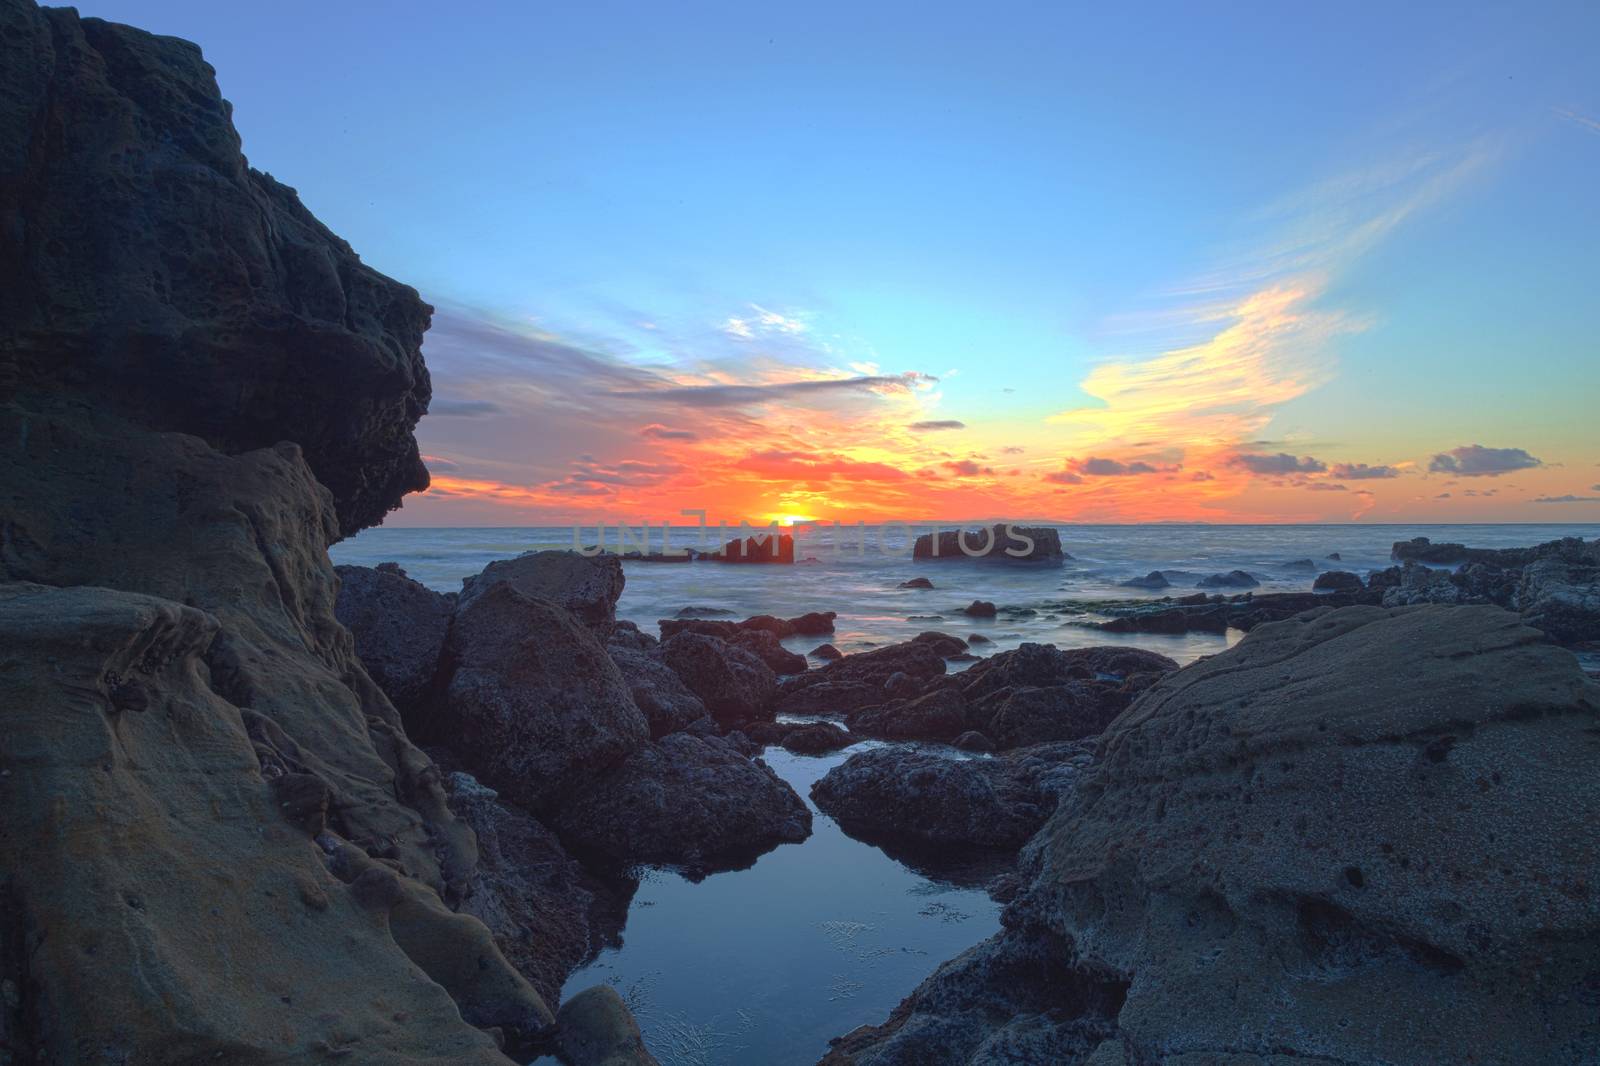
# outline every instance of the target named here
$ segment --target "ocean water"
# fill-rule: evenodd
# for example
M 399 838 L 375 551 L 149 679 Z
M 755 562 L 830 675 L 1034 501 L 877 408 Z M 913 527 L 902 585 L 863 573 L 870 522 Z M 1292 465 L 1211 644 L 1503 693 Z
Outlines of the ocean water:
M 976 885 L 911 869 L 877 849 L 852 839 L 814 808 L 813 837 L 769 852 L 748 868 L 691 882 L 670 871 L 646 871 L 618 948 L 608 949 L 569 978 L 563 996 L 604 981 L 615 986 L 635 1011 L 651 1049 L 665 1066 L 806 1066 L 825 1053 L 828 1038 L 879 1021 L 938 965 L 998 930 L 999 907 Z M 1596 525 L 1059 526 L 1064 549 L 1074 557 L 1061 566 L 965 560 L 913 561 L 905 529 L 801 529 L 794 566 L 627 562 L 619 615 L 654 633 L 656 622 L 689 607 L 735 619 L 763 613 L 787 617 L 814 610 L 835 610 L 837 632 L 828 638 L 792 638 L 784 643 L 803 653 L 827 639 L 846 652 L 886 644 L 932 628 L 965 637 L 981 632 L 994 642 L 973 646 L 982 655 L 1033 640 L 1067 647 L 1120 642 L 1150 648 L 1184 662 L 1225 649 L 1238 635 L 1112 635 L 1090 629 L 1098 603 L 1186 594 L 1200 576 L 1242 568 L 1258 578 L 1264 591 L 1306 591 L 1320 569 L 1348 569 L 1362 574 L 1389 565 L 1391 544 L 1416 536 L 1483 547 L 1525 546 L 1564 536 L 1600 536 Z M 574 547 L 572 528 L 376 529 L 334 546 L 334 561 L 368 566 L 391 560 L 437 591 L 453 591 L 490 561 L 532 550 Z M 863 745 L 812 758 L 771 747 L 764 757 L 804 798 L 815 781 Z M 1174 587 L 1159 593 L 1122 588 L 1117 583 L 1153 570 L 1167 571 Z M 715 547 L 725 539 L 682 528 L 671 535 L 676 547 Z M 958 612 L 977 597 L 997 603 L 1000 617 L 978 621 Z M 933 590 L 900 590 L 899 583 L 917 575 L 931 578 Z M 578 545 L 597 543 L 592 525 L 576 533 Z M 1316 570 L 1284 566 L 1309 557 Z M 649 548 L 661 548 L 658 528 Z

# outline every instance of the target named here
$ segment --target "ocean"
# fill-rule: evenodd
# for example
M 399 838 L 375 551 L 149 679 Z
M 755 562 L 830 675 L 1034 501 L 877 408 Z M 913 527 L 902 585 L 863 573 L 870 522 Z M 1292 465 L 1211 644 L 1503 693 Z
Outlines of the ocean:
M 604 981 L 615 985 L 634 1010 L 652 1051 L 665 1066 L 808 1066 L 823 1055 L 829 1037 L 881 1020 L 938 965 L 998 930 L 1000 909 L 978 885 L 919 872 L 848 836 L 814 807 L 814 834 L 805 843 L 777 848 L 749 867 L 692 882 L 668 870 L 643 871 L 619 947 L 607 949 L 569 978 L 563 996 Z M 1258 578 L 1261 591 L 1305 591 L 1320 569 L 1346 569 L 1361 574 L 1390 565 L 1391 544 L 1418 536 L 1481 547 L 1524 546 L 1566 536 L 1595 537 L 1597 525 L 1059 525 L 1063 548 L 1073 557 L 1060 566 L 960 559 L 914 562 L 904 527 L 801 528 L 794 566 L 629 562 L 618 614 L 654 634 L 656 622 L 688 609 L 719 618 L 837 611 L 835 635 L 786 640 L 792 650 L 806 652 L 826 640 L 847 652 L 902 640 L 932 628 L 964 637 L 980 632 L 992 640 L 973 649 L 985 655 L 1031 640 L 1069 647 L 1122 642 L 1152 649 L 1184 662 L 1223 650 L 1240 635 L 1111 635 L 1088 627 L 1103 602 L 1187 594 L 1202 575 L 1241 569 Z M 453 591 L 490 561 L 533 550 L 595 544 L 597 529 L 550 528 L 375 528 L 333 547 L 334 562 L 369 566 L 390 560 L 436 591 Z M 805 798 L 812 783 L 864 745 L 810 758 L 771 747 L 764 758 Z M 1155 593 L 1118 584 L 1155 570 L 1166 572 L 1173 587 Z M 717 547 L 724 538 L 676 528 L 674 547 Z M 975 620 L 959 610 L 976 598 L 996 603 L 997 618 Z M 922 575 L 934 583 L 932 590 L 901 589 L 899 583 Z M 1288 566 L 1309 558 L 1315 569 Z M 649 548 L 660 550 L 659 528 Z

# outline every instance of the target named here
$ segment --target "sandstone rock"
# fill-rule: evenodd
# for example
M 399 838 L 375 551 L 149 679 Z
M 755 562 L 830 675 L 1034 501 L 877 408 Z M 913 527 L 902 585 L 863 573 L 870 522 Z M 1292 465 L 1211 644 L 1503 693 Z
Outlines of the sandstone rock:
M 914 542 L 913 559 L 920 560 L 978 558 L 990 560 L 1023 562 L 1030 561 L 1060 561 L 1069 557 L 1062 550 L 1058 531 L 1050 527 L 1017 526 L 1001 523 L 991 527 L 964 531 L 941 531 L 935 534 L 923 534 Z
M 1357 591 L 1363 588 L 1362 579 L 1356 574 L 1346 571 L 1333 570 L 1321 573 L 1314 579 L 1312 587 L 1313 591 L 1324 592 L 1350 592 Z
M 411 433 L 432 393 L 419 347 L 432 310 L 412 290 L 370 269 L 302 206 L 293 190 L 248 166 L 212 70 L 192 43 L 12 0 L 4 10 L 0 167 L 9 237 L 0 246 L 0 364 L 15 393 L 73 394 L 99 411 L 153 429 L 190 433 L 222 452 L 239 453 L 295 441 L 318 480 L 333 491 L 339 536 L 378 522 L 407 493 L 429 484 Z
M 637 1023 L 618 993 L 611 986 L 602 984 L 580 992 L 562 1005 L 557 1017 L 556 1041 L 565 1062 L 573 1066 L 659 1066 L 658 1061 L 646 1049 Z
M 1498 608 L 1425 606 L 1390 610 L 1359 606 L 1313 612 L 1253 630 L 1237 647 L 1167 676 L 1106 730 L 1100 752 L 1024 855 L 1029 883 L 1006 913 L 1002 934 L 938 971 L 879 1028 L 857 1032 L 835 1047 L 833 1063 L 990 1062 L 996 1047 L 1052 1047 L 1058 1063 L 1211 1061 L 1222 1048 L 1242 1062 L 1307 1060 L 1359 1064 L 1406 1062 L 1582 1062 L 1600 1055 L 1600 1032 L 1593 1027 L 1593 945 L 1600 934 L 1600 897 L 1586 890 L 1600 843 L 1600 785 L 1592 771 L 1600 691 L 1566 654 Z
M 478 574 L 464 580 L 458 609 L 464 609 L 491 587 L 504 583 L 527 595 L 547 600 L 564 609 L 593 630 L 603 643 L 608 638 L 615 624 L 615 605 L 624 588 L 625 579 L 620 559 L 610 555 L 587 556 L 575 551 L 545 550 L 492 562 Z
M 802 800 L 761 761 L 750 759 L 723 740 L 678 733 L 640 747 L 615 768 L 598 776 L 563 803 L 554 825 L 565 840 L 582 851 L 624 865 L 642 863 L 681 866 L 695 874 L 742 865 L 779 844 L 800 842 L 811 834 L 811 814 Z
M 536 814 L 546 810 L 584 783 L 620 762 L 649 738 L 647 718 L 634 703 L 628 684 L 589 628 L 552 602 L 521 592 L 513 582 L 495 582 L 464 601 L 457 611 L 445 651 L 447 675 L 442 708 L 431 724 L 431 735 L 455 749 L 482 780 Z
M 773 671 L 757 656 L 718 638 L 694 632 L 681 632 L 664 640 L 654 655 L 677 674 L 688 689 L 701 699 L 712 716 L 722 725 L 733 725 L 744 721 L 771 720 L 777 683 Z
M 356 653 L 370 676 L 391 700 L 409 724 L 419 720 L 428 702 L 454 605 L 454 598 L 436 593 L 410 578 L 395 564 L 380 564 L 376 569 L 356 566 L 336 566 L 340 584 L 335 609 L 337 620 L 352 632 Z
M 709 715 L 706 704 L 688 688 L 674 671 L 655 657 L 645 652 L 614 643 L 607 646 L 607 653 L 620 672 L 636 705 L 646 718 L 652 740 L 686 729 Z

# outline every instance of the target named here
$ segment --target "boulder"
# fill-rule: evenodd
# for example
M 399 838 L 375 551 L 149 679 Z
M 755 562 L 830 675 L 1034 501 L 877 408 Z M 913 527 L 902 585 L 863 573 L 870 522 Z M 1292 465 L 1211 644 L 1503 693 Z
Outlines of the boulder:
M 968 730 L 965 700 L 960 693 L 949 689 L 936 689 L 926 694 L 854 712 L 847 716 L 851 730 L 867 736 L 898 740 L 926 739 L 931 740 L 951 740 Z
M 831 662 L 843 658 L 843 653 L 830 643 L 825 643 L 812 650 L 811 656 L 822 660 Z
M 620 560 L 614 555 L 587 556 L 576 551 L 545 550 L 492 562 L 477 575 L 464 579 L 458 607 L 463 609 L 488 590 L 499 584 L 508 584 L 524 594 L 549 601 L 562 608 L 593 630 L 602 642 L 608 638 L 615 624 L 615 606 L 624 588 L 625 578 Z
M 802 799 L 762 761 L 750 759 L 722 738 L 676 733 L 638 748 L 624 762 L 595 777 L 563 804 L 553 824 L 564 840 L 581 852 L 624 866 L 643 863 L 679 866 L 697 875 L 715 869 L 742 866 L 778 844 L 803 842 L 811 832 L 811 814 Z
M 608 646 L 618 646 L 639 651 L 648 651 L 660 644 L 657 638 L 641 631 L 636 623 L 625 620 L 617 620 L 607 640 Z
M 600 984 L 578 993 L 561 1006 L 556 1019 L 556 1043 L 563 1061 L 570 1066 L 659 1066 L 658 1061 L 646 1049 L 637 1022 L 616 990 L 609 985 Z
M 650 726 L 633 699 L 628 684 L 591 629 L 556 604 L 521 591 L 514 582 L 502 581 L 476 591 L 457 610 L 446 648 L 447 679 L 441 709 L 430 724 L 431 735 L 452 746 L 484 782 L 537 814 L 550 809 L 584 783 L 621 761 L 649 738 Z
M 975 599 L 972 603 L 962 609 L 962 613 L 969 616 L 979 618 L 994 618 L 998 612 L 995 603 Z
M 1197 583 L 1196 587 L 1203 588 L 1252 588 L 1259 587 L 1260 582 L 1250 574 L 1242 570 L 1233 570 L 1228 572 L 1209 575 L 1201 578 Z
M 810 667 L 805 656 L 785 649 L 776 635 L 766 630 L 744 630 L 735 634 L 731 639 L 732 644 L 753 654 L 769 667 L 774 673 L 780 676 L 803 673 Z
M 1022 526 L 1001 523 L 974 530 L 952 530 L 920 535 L 913 545 L 913 559 L 918 560 L 980 559 L 1019 562 L 1039 561 L 1058 562 L 1069 557 L 1062 550 L 1058 531 L 1050 527 Z
M 829 1063 L 994 1062 L 996 1049 L 1052 1049 L 1046 1062 L 1214 1061 L 1218 1049 L 1237 1049 L 1229 1060 L 1340 1062 L 1583 1062 L 1600 1057 L 1600 1031 L 1593 1026 L 1594 945 L 1600 937 L 1600 895 L 1586 890 L 1600 846 L 1600 782 L 1592 772 L 1600 690 L 1566 653 L 1501 608 L 1426 606 L 1386 610 L 1368 605 L 1316 611 L 1255 629 L 1235 647 L 1168 676 L 1111 725 L 1083 774 L 1024 854 L 1025 885 L 1006 911 L 1001 934 L 937 971 L 880 1027 L 860 1030 L 836 1045 Z
M 781 746 L 787 750 L 798 754 L 819 755 L 842 749 L 856 742 L 858 738 L 831 722 L 813 722 L 794 726 L 787 730 L 780 742 Z
M 687 729 L 708 716 L 709 712 L 704 702 L 689 689 L 675 672 L 656 657 L 644 651 L 613 643 L 607 646 L 607 653 L 621 674 L 637 707 L 644 714 L 652 740 Z
M 1152 571 L 1143 577 L 1135 578 L 1119 583 L 1120 587 L 1126 587 L 1144 589 L 1162 589 L 1170 587 L 1170 583 L 1164 574 L 1159 571 Z
M 1570 643 L 1600 641 L 1600 558 L 1588 563 L 1559 558 L 1547 558 L 1533 562 L 1523 569 L 1516 596 L 1524 622 L 1546 633 L 1553 640 Z
M 1358 591 L 1363 588 L 1362 579 L 1356 574 L 1346 571 L 1333 570 L 1321 573 L 1313 581 L 1313 591 L 1320 592 L 1349 592 Z
M 775 673 L 757 656 L 716 637 L 694 632 L 681 632 L 664 640 L 654 655 L 674 672 L 705 705 L 710 714 L 722 725 L 735 725 L 743 721 L 772 720 L 777 686 Z
M 898 672 L 920 682 L 944 674 L 947 669 L 942 653 L 964 642 L 941 634 L 923 634 L 911 641 L 846 656 L 823 667 L 785 680 L 778 697 L 777 710 L 782 713 L 803 714 L 842 714 L 886 701 L 886 683 Z
M 900 583 L 897 587 L 901 589 L 932 589 L 935 587 L 931 580 L 925 577 L 916 577 Z
M 335 608 L 337 620 L 352 632 L 356 652 L 367 672 L 399 710 L 408 724 L 419 720 L 430 698 L 455 599 L 435 592 L 408 577 L 396 564 L 386 563 L 374 568 L 355 566 L 334 567 L 340 581 Z

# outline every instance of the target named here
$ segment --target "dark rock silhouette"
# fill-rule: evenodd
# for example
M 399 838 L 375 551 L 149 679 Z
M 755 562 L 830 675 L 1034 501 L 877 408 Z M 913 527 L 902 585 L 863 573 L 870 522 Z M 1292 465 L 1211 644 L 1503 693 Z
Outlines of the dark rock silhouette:
M 1042 561 L 1060 561 L 1071 557 L 1062 551 L 1058 530 L 1051 527 L 1023 526 L 999 523 L 992 526 L 971 530 L 952 530 L 920 535 L 913 545 L 913 559 L 918 560 L 982 559 L 1019 562 Z

